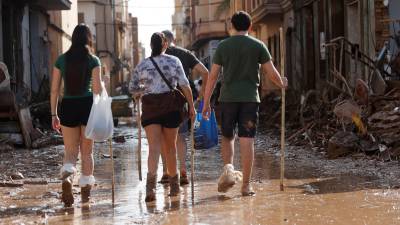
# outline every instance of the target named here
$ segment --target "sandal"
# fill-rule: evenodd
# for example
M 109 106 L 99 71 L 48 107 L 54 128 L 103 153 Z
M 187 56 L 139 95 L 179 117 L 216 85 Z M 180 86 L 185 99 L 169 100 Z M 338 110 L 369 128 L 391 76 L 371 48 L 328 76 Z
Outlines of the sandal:
M 255 192 L 251 185 L 248 182 L 247 184 L 243 184 L 241 192 L 242 194 L 242 196 L 255 196 L 256 193 Z

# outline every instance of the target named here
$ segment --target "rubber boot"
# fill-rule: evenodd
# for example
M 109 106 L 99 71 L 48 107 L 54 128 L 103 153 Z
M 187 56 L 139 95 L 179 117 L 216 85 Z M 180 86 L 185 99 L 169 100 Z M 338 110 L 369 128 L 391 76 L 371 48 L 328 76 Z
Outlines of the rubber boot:
M 81 188 L 81 198 L 82 204 L 88 203 L 90 201 L 90 197 L 91 189 L 95 184 L 95 177 L 92 175 L 86 176 L 82 174 L 79 179 L 79 185 Z
M 86 185 L 85 187 L 81 187 L 81 198 L 82 204 L 88 203 L 90 200 L 90 195 L 92 186 L 90 185 Z
M 149 173 L 147 173 L 146 188 L 146 193 L 145 202 L 151 202 L 156 200 L 156 192 L 155 194 L 156 182 L 157 176 Z
M 181 171 L 180 180 L 180 185 L 183 186 L 189 184 L 189 182 L 186 171 L 182 172 Z
M 159 182 L 159 183 L 164 184 L 168 184 L 169 182 L 169 176 L 166 174 L 164 174 Z
M 169 196 L 176 196 L 180 193 L 179 176 L 177 175 L 173 177 L 170 176 L 169 179 L 170 188 L 170 192 Z
M 66 163 L 61 167 L 60 174 L 60 178 L 62 181 L 62 192 L 61 199 L 64 204 L 65 207 L 71 207 L 74 202 L 73 192 L 72 188 L 73 184 L 73 178 L 76 172 L 76 169 L 74 165 L 70 163 Z
M 71 207 L 74 202 L 74 199 L 72 190 L 73 174 L 71 173 L 67 174 L 67 172 L 64 172 L 62 175 L 62 197 L 61 195 L 62 203 L 63 201 L 65 207 Z

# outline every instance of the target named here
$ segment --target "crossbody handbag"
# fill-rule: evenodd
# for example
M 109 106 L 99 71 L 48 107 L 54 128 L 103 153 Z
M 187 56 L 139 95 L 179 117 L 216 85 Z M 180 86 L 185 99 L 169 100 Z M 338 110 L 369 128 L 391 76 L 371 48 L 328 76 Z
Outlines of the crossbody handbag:
M 167 113 L 176 111 L 180 113 L 182 120 L 187 114 L 187 109 L 186 105 L 187 101 L 185 97 L 181 91 L 177 88 L 173 88 L 171 84 L 160 69 L 159 67 L 152 57 L 149 58 L 160 75 L 171 91 L 165 93 L 153 94 L 144 95 L 142 98 L 142 120 L 148 120 L 162 115 Z

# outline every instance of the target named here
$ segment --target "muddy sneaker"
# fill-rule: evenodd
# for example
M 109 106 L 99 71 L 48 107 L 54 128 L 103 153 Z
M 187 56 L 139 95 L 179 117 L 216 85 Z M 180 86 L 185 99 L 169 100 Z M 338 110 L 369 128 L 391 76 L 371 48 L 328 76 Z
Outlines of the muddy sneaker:
M 182 172 L 181 171 L 180 178 L 180 184 L 181 186 L 188 185 L 189 183 L 188 177 L 187 176 L 186 171 Z
M 169 181 L 170 185 L 170 192 L 169 196 L 178 196 L 178 195 L 180 192 L 180 186 L 178 180 L 179 180 L 179 176 L 177 175 L 173 177 L 170 177 Z
M 89 185 L 84 186 L 86 187 L 81 187 L 81 198 L 82 204 L 88 203 L 90 201 L 90 197 L 91 187 L 93 186 Z
M 166 174 L 164 174 L 161 179 L 158 183 L 164 184 L 168 184 L 169 182 L 169 176 Z
M 241 191 L 243 197 L 244 196 L 254 196 L 255 194 L 255 192 L 250 183 L 243 183 Z
M 236 182 L 241 180 L 242 178 L 242 173 L 239 171 L 235 171 L 233 165 L 231 164 L 226 164 L 224 167 L 223 172 L 220 177 L 218 183 L 218 192 L 222 192 L 224 193 L 226 192 L 236 184 Z
M 149 173 L 147 173 L 146 188 L 146 193 L 145 202 L 151 202 L 156 200 L 156 195 L 155 191 L 156 185 L 156 175 L 152 175 Z
M 72 189 L 72 177 L 70 176 L 63 179 L 62 184 L 62 194 L 61 199 L 64 204 L 65 207 L 71 207 L 74 202 L 74 199 Z

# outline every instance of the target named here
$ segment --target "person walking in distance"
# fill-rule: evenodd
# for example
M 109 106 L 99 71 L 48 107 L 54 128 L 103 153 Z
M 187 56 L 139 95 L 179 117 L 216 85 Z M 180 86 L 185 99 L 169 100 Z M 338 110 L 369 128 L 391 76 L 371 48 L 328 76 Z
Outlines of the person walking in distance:
M 146 194 L 145 201 L 150 202 L 155 200 L 155 191 L 158 165 L 162 143 L 166 145 L 166 157 L 169 175 L 170 196 L 176 196 L 180 193 L 179 177 L 176 164 L 176 141 L 178 132 L 178 128 L 183 119 L 180 111 L 165 111 L 162 102 L 158 99 L 169 101 L 164 97 L 179 85 L 189 105 L 189 116 L 193 119 L 196 113 L 194 107 L 192 93 L 189 83 L 184 73 L 181 63 L 177 57 L 164 54 L 168 46 L 165 38 L 162 33 L 154 33 L 151 38 L 151 46 L 152 52 L 150 58 L 146 58 L 137 65 L 131 79 L 129 87 L 130 91 L 136 99 L 142 97 L 142 114 L 141 123 L 145 130 L 149 146 L 148 163 L 148 169 L 146 185 Z
M 243 181 L 241 192 L 243 196 L 255 195 L 255 193 L 250 183 L 254 157 L 254 141 L 258 120 L 258 113 L 260 100 L 258 89 L 260 83 L 259 66 L 273 83 L 282 88 L 286 88 L 287 84 L 287 80 L 282 78 L 272 63 L 270 54 L 265 44 L 257 39 L 252 37 L 248 34 L 252 24 L 250 15 L 243 11 L 238 11 L 232 16 L 231 21 L 233 28 L 233 35 L 225 40 L 221 41 L 217 48 L 213 59 L 213 63 L 204 96 L 204 106 L 202 114 L 205 119 L 209 118 L 211 110 L 210 105 L 210 99 L 220 72 L 223 67 L 223 79 L 219 99 L 221 111 L 221 127 L 222 135 L 221 152 L 224 163 L 223 172 L 219 179 L 218 186 L 218 192 L 226 192 L 236 183 L 237 171 L 234 170 L 233 164 L 235 132 L 237 126 L 237 135 L 239 139 L 241 155 L 241 163 L 243 171 Z
M 175 46 L 175 38 L 173 33 L 169 30 L 165 30 L 161 32 L 164 34 L 168 44 L 168 48 L 166 49 L 165 54 L 171 55 L 177 57 L 181 61 L 185 74 L 191 85 L 192 91 L 193 96 L 198 99 L 202 99 L 204 95 L 205 85 L 207 82 L 209 72 L 205 66 L 201 63 L 199 59 L 195 56 L 188 50 L 177 46 Z M 190 121 L 183 121 L 179 128 L 179 131 L 177 141 L 177 151 L 180 167 L 180 185 L 187 185 L 189 182 L 187 175 L 185 162 L 186 158 L 187 149 L 186 138 L 189 131 L 189 125 Z M 163 176 L 161 179 L 160 183 L 168 183 L 168 176 L 166 163 L 165 156 L 166 148 L 165 150 L 166 145 L 163 143 L 163 150 L 161 154 L 163 163 Z M 198 94 L 193 81 L 189 76 L 190 72 L 192 79 L 194 75 L 200 75 L 202 79 L 202 86 L 201 90 Z
M 91 109 L 93 101 L 93 93 L 98 94 L 101 92 L 101 64 L 99 58 L 92 54 L 92 35 L 88 26 L 81 24 L 75 27 L 72 36 L 72 44 L 67 52 L 59 56 L 54 66 L 51 83 L 51 91 L 50 98 L 51 106 L 52 126 L 57 132 L 62 131 L 65 149 L 64 156 L 63 165 L 61 169 L 62 189 L 62 200 L 66 207 L 70 207 L 74 201 L 72 190 L 73 177 L 76 171 L 76 163 L 79 152 L 80 154 L 82 168 L 79 183 L 81 190 L 82 203 L 89 203 L 91 187 L 95 184 L 95 179 L 93 175 L 94 168 L 93 159 L 93 141 L 84 137 L 85 129 Z M 62 79 L 65 85 L 64 92 L 64 96 L 62 100 L 59 114 L 57 108 L 61 83 Z

